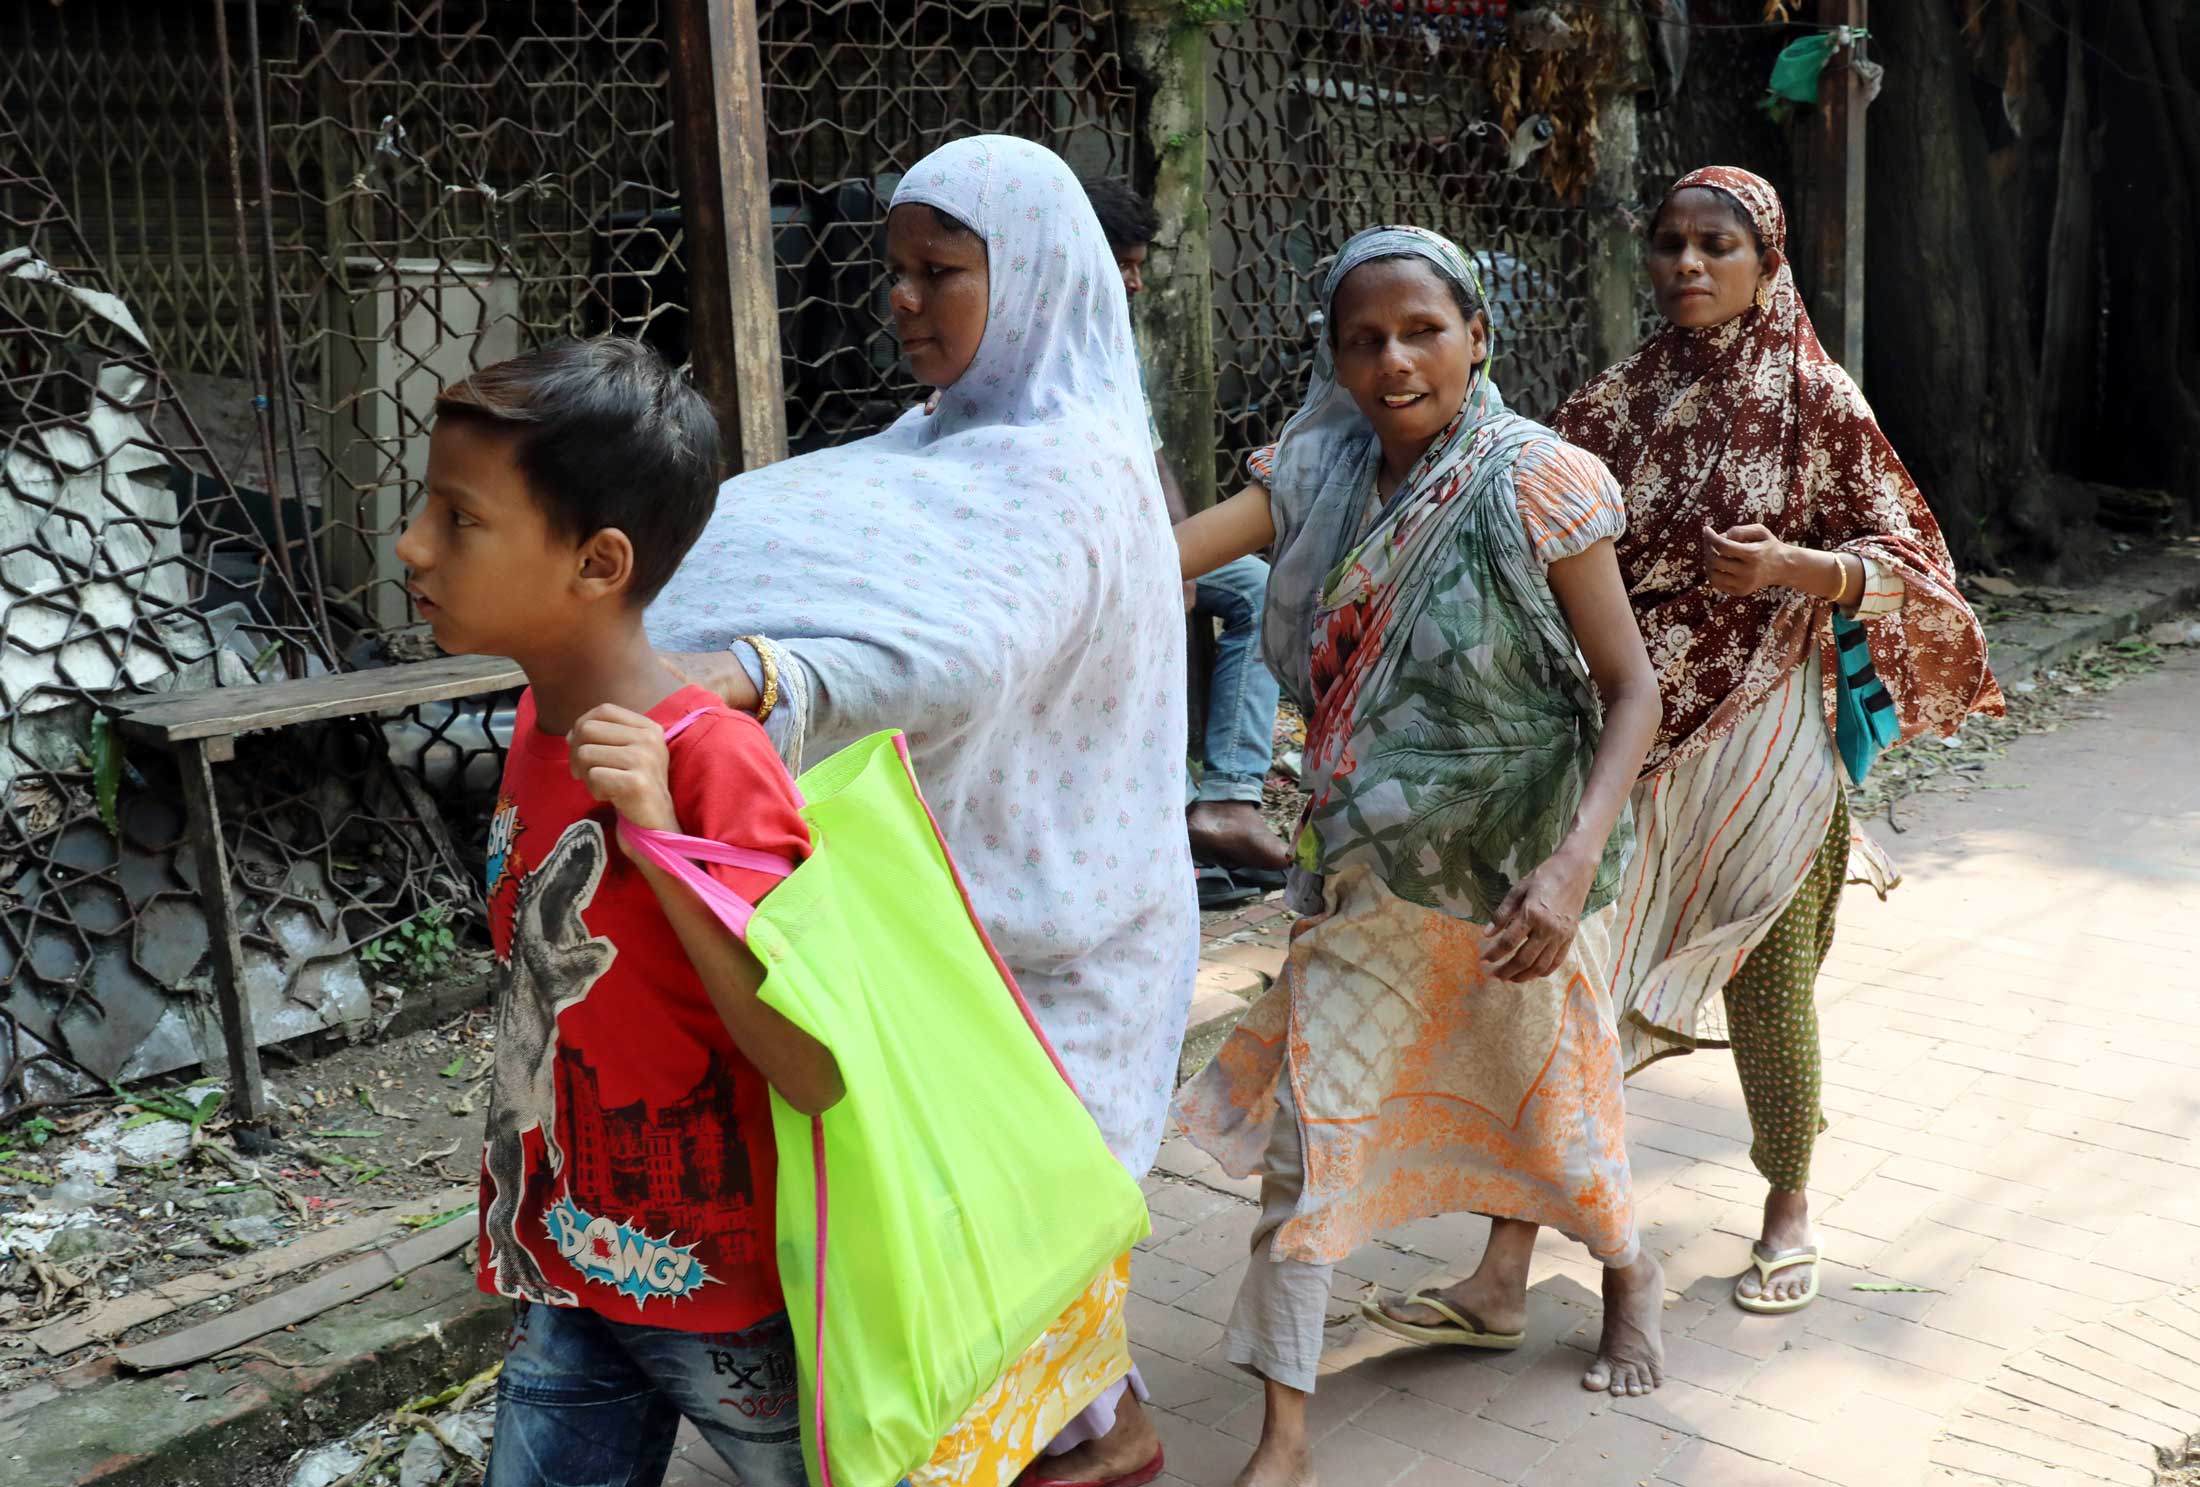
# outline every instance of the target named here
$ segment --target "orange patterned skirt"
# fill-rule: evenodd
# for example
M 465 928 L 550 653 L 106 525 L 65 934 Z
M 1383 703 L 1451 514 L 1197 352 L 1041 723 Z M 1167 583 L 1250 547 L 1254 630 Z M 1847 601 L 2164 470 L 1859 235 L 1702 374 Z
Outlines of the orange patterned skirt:
M 1545 1224 L 1581 1242 L 1605 1265 L 1630 1263 L 1638 1250 L 1625 1132 L 1621 1058 L 1610 979 L 1612 910 L 1586 917 L 1564 964 L 1550 977 L 1520 985 L 1486 977 L 1477 966 L 1486 929 L 1398 899 L 1364 866 L 1328 878 L 1325 913 L 1295 937 L 1284 973 L 1245 1017 L 1210 1064 L 1179 1094 L 1178 1115 L 1190 1137 L 1235 1177 L 1257 1173 L 1276 1110 L 1277 1080 L 1289 1077 L 1303 1127 L 1307 1179 L 1299 1207 L 1274 1237 L 1278 1258 L 1333 1264 L 1384 1229 L 1437 1213 L 1475 1212 Z

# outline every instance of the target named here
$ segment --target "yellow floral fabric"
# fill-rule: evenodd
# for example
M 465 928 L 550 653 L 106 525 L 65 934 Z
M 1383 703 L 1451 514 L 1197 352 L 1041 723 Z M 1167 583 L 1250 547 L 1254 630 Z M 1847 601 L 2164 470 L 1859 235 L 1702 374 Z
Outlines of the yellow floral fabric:
M 1129 1291 L 1130 1258 L 1127 1253 L 1097 1279 L 970 1410 L 939 1445 L 929 1462 L 909 1477 L 910 1487 L 1007 1487 L 1063 1428 L 1131 1368 L 1125 1313 Z

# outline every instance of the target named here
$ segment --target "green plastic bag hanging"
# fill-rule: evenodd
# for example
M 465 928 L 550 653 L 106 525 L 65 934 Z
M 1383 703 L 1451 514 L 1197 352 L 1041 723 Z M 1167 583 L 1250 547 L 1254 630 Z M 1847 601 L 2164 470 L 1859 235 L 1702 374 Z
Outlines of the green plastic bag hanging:
M 760 905 L 713 906 L 767 968 L 761 998 L 833 1050 L 847 1095 L 815 1120 L 773 1098 L 778 1163 L 778 1264 L 800 1360 L 805 1455 L 814 1487 L 889 1487 L 927 1461 L 936 1443 L 1102 1272 L 1150 1231 L 1139 1186 L 1112 1156 L 975 918 L 911 771 L 901 734 L 882 732 L 847 748 L 799 777 L 813 850 Z M 706 843 L 621 827 L 650 850 L 720 861 Z
M 1830 31 L 1811 34 L 1792 43 L 1781 52 L 1773 67 L 1766 107 L 1775 107 L 1778 99 L 1810 104 L 1818 103 L 1820 77 L 1835 47 L 1836 35 Z
M 1864 85 L 1866 104 L 1876 99 L 1885 69 L 1863 57 L 1862 43 L 1871 35 L 1865 28 L 1845 26 L 1805 36 L 1787 46 L 1775 61 L 1768 91 L 1759 104 L 1777 120 L 1785 120 L 1792 103 L 1815 104 L 1819 101 L 1821 77 L 1833 54 L 1845 48 L 1852 49 L 1852 64 Z

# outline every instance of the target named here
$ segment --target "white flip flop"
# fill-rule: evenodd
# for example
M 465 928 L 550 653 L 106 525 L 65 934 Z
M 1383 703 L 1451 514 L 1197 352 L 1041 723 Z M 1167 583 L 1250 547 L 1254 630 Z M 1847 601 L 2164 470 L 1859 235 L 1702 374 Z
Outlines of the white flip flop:
M 1482 1330 L 1473 1318 L 1454 1309 L 1439 1296 L 1426 1291 L 1417 1291 L 1404 1297 L 1402 1304 L 1426 1306 L 1448 1319 L 1447 1325 L 1430 1327 L 1409 1323 L 1389 1315 L 1373 1294 L 1362 1299 L 1361 1308 L 1364 1317 L 1372 1324 L 1396 1336 L 1425 1345 L 1470 1347 L 1501 1351 L 1518 1349 L 1525 1340 L 1525 1332 L 1495 1333 Z
M 1743 1310 L 1759 1314 L 1783 1314 L 1795 1312 L 1809 1305 L 1819 1295 L 1821 1251 L 1818 1245 L 1814 1244 L 1781 1251 L 1769 1257 L 1761 1255 L 1752 1247 L 1750 1261 L 1759 1279 L 1761 1293 L 1770 1288 L 1772 1278 L 1777 1272 L 1802 1264 L 1810 1264 L 1813 1268 L 1807 1289 L 1801 1296 L 1783 1300 L 1768 1300 L 1761 1294 L 1755 1297 L 1745 1296 L 1736 1289 L 1732 1300 Z

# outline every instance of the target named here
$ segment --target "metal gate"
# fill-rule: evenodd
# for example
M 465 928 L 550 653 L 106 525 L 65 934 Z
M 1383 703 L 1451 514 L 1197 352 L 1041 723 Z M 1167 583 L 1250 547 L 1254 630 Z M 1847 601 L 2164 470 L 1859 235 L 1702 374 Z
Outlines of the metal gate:
M 1788 135 L 1761 106 L 1773 63 L 1782 47 L 1801 30 L 1763 25 L 1761 0 L 1693 0 L 1689 13 L 1696 24 L 1690 33 L 1680 91 L 1668 102 L 1641 114 L 1638 197 L 1644 227 L 1672 181 L 1692 170 L 1715 164 L 1742 166 L 1769 180 L 1780 192 L 1790 214 L 1791 242 L 1802 241 L 1795 229 L 1801 200 Z M 1660 324 L 1645 280 L 1637 300 L 1638 322 L 1645 336 Z
M 905 0 L 885 5 L 823 0 L 769 0 L 760 7 L 766 124 L 790 447 L 799 454 L 882 429 L 922 395 L 903 370 L 884 301 L 883 229 L 887 203 L 903 172 L 940 143 L 974 132 L 1011 132 L 1049 145 L 1084 175 L 1127 171 L 1136 97 L 1121 73 L 1114 0 Z
M 0 275 L 0 413 L 58 449 L 39 475 L 11 453 L 0 510 L 13 523 L 0 602 L 0 673 L 12 712 L 0 782 L 0 1105 L 187 1062 L 209 1046 L 205 927 L 191 896 L 165 760 L 122 756 L 94 723 L 103 697 L 184 683 L 243 682 L 426 655 L 392 549 L 424 472 L 430 402 L 440 386 L 519 350 L 567 335 L 637 333 L 684 365 L 691 345 L 665 0 L 359 0 L 147 6 L 124 0 L 74 0 L 0 14 L 0 116 L 24 129 L 0 160 L 0 254 L 22 245 L 79 291 L 111 290 L 141 331 L 117 329 L 54 282 Z M 870 433 L 913 401 L 879 295 L 884 202 L 899 174 L 939 142 L 981 129 L 1044 139 L 1086 173 L 1127 170 L 1135 100 L 1119 69 L 1114 0 L 763 0 L 759 5 L 785 383 L 797 450 Z M 369 1017 L 357 948 L 421 911 L 470 912 L 473 890 L 450 879 L 391 764 L 426 779 L 472 854 L 509 727 L 509 699 L 488 699 L 256 746 L 221 778 L 250 987 L 263 1037 Z M 121 439 L 74 513 L 46 517 L 43 486 L 96 438 Z M 120 434 L 88 422 L 102 388 L 130 380 L 136 423 Z
M 0 764 L 0 1105 L 195 1061 L 210 1047 L 205 924 L 194 898 L 174 781 L 160 757 L 123 754 L 97 720 L 103 698 L 178 685 L 239 684 L 425 654 L 392 549 L 425 467 L 428 407 L 442 384 L 543 340 L 615 329 L 643 335 L 684 360 L 686 332 L 665 39 L 657 4 L 526 0 L 314 0 L 308 4 L 160 6 L 80 0 L 0 16 L 0 117 L 23 131 L 0 136 L 0 417 L 9 434 L 0 505 L 8 541 L 0 583 L 0 673 L 10 714 Z M 502 762 L 496 698 L 251 743 L 219 780 L 258 1031 L 268 1039 L 375 1016 L 357 951 L 421 912 L 464 915 L 478 895 L 453 877 L 401 768 L 443 794 L 458 839 L 472 849 Z
M 1552 185 L 1539 124 L 1557 107 L 1532 84 L 1542 64 L 1516 51 L 1508 8 L 1503 4 L 1430 7 L 1426 22 L 1347 0 L 1252 0 L 1245 18 L 1213 34 L 1208 153 L 1220 473 L 1227 490 L 1248 451 L 1272 440 L 1303 393 L 1312 352 L 1311 325 L 1325 263 L 1352 233 L 1371 224 L 1398 223 L 1428 227 L 1457 241 L 1482 270 L 1497 338 L 1496 375 L 1508 398 L 1529 414 L 1546 414 L 1590 372 L 1582 307 L 1588 296 L 1589 219 L 1583 190 L 1563 195 Z

